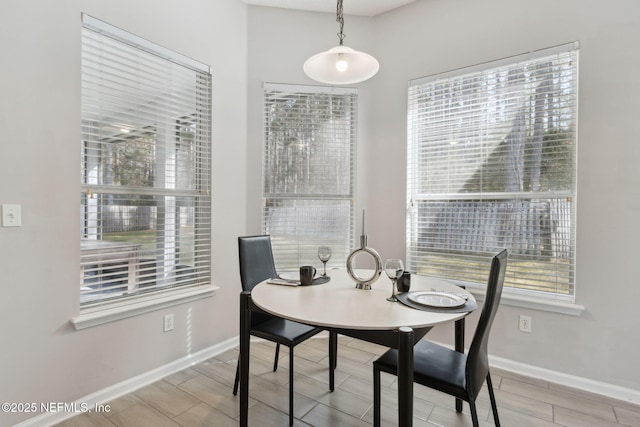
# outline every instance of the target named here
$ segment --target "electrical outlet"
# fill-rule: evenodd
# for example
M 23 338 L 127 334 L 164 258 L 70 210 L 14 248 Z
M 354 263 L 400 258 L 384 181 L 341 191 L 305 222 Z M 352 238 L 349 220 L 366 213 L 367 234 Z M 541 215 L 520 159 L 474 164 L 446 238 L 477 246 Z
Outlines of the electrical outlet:
M 530 316 L 520 315 L 519 318 L 519 330 L 523 332 L 531 333 L 532 331 L 532 319 Z
M 164 332 L 166 332 L 170 331 L 174 329 L 174 314 L 168 314 L 164 316 Z

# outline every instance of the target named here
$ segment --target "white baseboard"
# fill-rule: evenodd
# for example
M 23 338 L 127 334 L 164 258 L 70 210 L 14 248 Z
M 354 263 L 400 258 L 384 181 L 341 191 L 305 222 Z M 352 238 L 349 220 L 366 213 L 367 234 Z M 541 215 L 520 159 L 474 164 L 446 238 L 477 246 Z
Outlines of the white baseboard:
M 221 353 L 238 346 L 238 336 L 227 340 L 176 360 L 165 365 L 96 392 L 81 398 L 69 405 L 72 408 L 87 408 L 91 409 L 120 397 L 182 370 L 202 362 Z M 75 412 L 48 412 L 26 420 L 13 427 L 45 427 L 53 425 L 79 414 Z
M 489 356 L 490 364 L 493 367 L 521 375 L 539 379 L 579 390 L 593 393 L 637 405 L 640 405 L 640 391 L 611 384 L 593 380 L 560 372 L 534 366 L 499 357 Z
M 90 409 L 132 392 L 159 380 L 238 346 L 239 337 L 237 336 L 174 361 L 155 369 L 93 393 L 73 402 L 74 407 L 88 406 Z M 490 363 L 492 367 L 521 375 L 539 379 L 572 388 L 593 393 L 634 404 L 640 404 L 640 391 L 609 384 L 530 365 L 499 357 L 490 356 Z M 45 413 L 17 424 L 13 427 L 46 427 L 63 421 L 78 414 L 71 412 L 59 412 L 55 413 Z M 325 337 L 328 335 L 323 332 L 315 337 Z

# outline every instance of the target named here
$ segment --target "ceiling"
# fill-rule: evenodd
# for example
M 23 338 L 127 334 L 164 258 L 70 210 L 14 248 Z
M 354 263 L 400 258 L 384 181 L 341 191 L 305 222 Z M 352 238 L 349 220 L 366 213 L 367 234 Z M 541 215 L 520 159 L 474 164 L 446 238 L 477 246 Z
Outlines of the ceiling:
M 417 0 L 344 0 L 343 9 L 344 13 L 349 15 L 374 16 L 416 1 Z M 321 12 L 336 13 L 337 0 L 241 0 L 250 5 L 272 7 L 310 11 Z

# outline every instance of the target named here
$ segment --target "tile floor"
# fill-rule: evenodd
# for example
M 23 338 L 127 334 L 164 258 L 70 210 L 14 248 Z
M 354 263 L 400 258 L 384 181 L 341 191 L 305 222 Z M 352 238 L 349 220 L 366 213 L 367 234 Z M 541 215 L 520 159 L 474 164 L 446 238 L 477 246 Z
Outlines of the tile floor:
M 238 426 L 239 399 L 232 394 L 238 350 L 234 349 L 110 402 L 110 412 L 83 414 L 61 423 L 59 427 L 91 426 L 152 427 Z M 295 348 L 295 426 L 340 427 L 370 426 L 372 422 L 372 361 L 385 350 L 380 346 L 341 336 L 339 342 L 336 388 L 333 393 L 328 392 L 327 338 L 314 338 Z M 493 369 L 492 374 L 502 427 L 591 427 L 640 426 L 640 407 L 531 378 Z M 249 424 L 257 427 L 288 426 L 288 355 L 286 347 L 282 349 L 278 371 L 272 372 L 274 343 L 258 342 L 251 345 Z M 416 384 L 414 388 L 414 426 L 436 426 L 455 427 L 472 425 L 467 404 L 462 414 L 455 413 L 453 398 Z M 396 377 L 382 373 L 382 408 L 383 426 L 397 425 Z M 486 388 L 479 397 L 478 406 L 481 427 L 494 426 Z

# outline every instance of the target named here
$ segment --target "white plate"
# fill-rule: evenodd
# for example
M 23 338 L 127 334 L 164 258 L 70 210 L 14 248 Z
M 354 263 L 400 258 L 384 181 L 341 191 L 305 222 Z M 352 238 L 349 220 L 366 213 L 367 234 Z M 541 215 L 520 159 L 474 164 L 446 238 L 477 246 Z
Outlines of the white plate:
M 408 293 L 408 299 L 415 303 L 428 306 L 435 307 L 450 308 L 459 307 L 465 304 L 466 300 L 463 298 L 457 295 L 444 292 L 430 291 L 418 291 Z
M 300 281 L 300 275 L 298 271 L 294 271 L 296 272 L 286 272 L 279 274 L 279 277 L 285 280 L 296 281 Z

